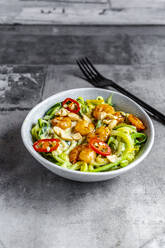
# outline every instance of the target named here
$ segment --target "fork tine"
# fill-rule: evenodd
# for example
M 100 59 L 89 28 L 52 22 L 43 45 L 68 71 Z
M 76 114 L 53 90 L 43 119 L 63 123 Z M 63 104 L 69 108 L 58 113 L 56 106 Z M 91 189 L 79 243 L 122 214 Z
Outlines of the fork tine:
M 95 78 L 97 76 L 93 71 L 86 61 L 87 60 L 83 59 L 81 60 L 83 65 L 84 65 L 85 68 L 91 76 L 93 78 Z
M 89 57 L 85 57 L 86 60 L 91 67 L 98 76 L 102 77 L 102 76 L 93 65 L 89 59 L 87 58 Z
M 96 73 L 95 73 L 91 67 L 85 59 L 83 59 L 81 60 L 83 65 L 87 71 L 90 76 L 92 80 L 93 81 L 98 84 L 99 83 L 101 79 L 102 79 L 104 78 L 100 75 L 102 74 Z
M 83 63 L 82 65 L 81 61 L 76 60 L 76 62 L 83 73 L 87 79 L 91 82 L 92 80 L 89 74 L 84 68 Z
M 96 75 L 92 74 L 94 75 L 92 75 L 90 70 L 86 67 L 86 63 L 84 63 L 82 59 L 78 61 L 77 59 L 77 63 L 79 67 L 89 82 L 94 83 L 98 83 L 99 80 L 98 80 Z

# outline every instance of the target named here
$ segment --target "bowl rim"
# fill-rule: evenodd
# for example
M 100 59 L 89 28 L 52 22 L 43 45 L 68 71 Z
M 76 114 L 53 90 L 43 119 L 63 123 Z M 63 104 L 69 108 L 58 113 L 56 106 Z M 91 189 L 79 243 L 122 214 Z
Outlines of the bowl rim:
M 152 147 L 154 143 L 154 139 L 155 133 L 154 126 L 150 117 L 149 116 L 141 106 L 130 98 L 116 91 L 106 89 L 96 88 L 98 87 L 92 88 L 84 87 L 86 88 L 75 88 L 67 90 L 62 91 L 50 96 L 39 103 L 32 108 L 27 115 L 22 124 L 21 131 L 21 135 L 23 143 L 26 148 L 33 157 L 43 165 L 52 166 L 56 168 L 57 170 L 61 170 L 68 173 L 75 174 L 82 176 L 86 175 L 87 176 L 94 176 L 99 175 L 97 176 L 110 175 L 114 176 L 120 174 L 121 174 L 133 168 L 137 165 L 141 163 L 147 156 L 151 150 Z M 41 107 L 44 104 L 48 101 L 51 101 L 55 96 L 59 96 L 65 93 L 73 92 L 78 90 L 80 91 L 89 90 L 87 91 L 99 90 L 100 92 L 104 92 L 106 91 L 113 94 L 114 93 L 119 95 L 127 99 L 132 103 L 138 107 L 139 109 L 144 115 L 147 120 L 148 120 L 151 130 L 150 142 L 149 142 L 145 152 L 141 155 L 135 160 L 126 166 L 126 167 L 118 169 L 119 170 L 100 172 L 85 172 L 67 169 L 56 164 L 51 162 L 43 157 L 37 152 L 33 149 L 33 147 L 29 145 L 26 139 L 27 139 L 25 135 L 25 129 L 29 119 L 30 119 L 31 114 Z

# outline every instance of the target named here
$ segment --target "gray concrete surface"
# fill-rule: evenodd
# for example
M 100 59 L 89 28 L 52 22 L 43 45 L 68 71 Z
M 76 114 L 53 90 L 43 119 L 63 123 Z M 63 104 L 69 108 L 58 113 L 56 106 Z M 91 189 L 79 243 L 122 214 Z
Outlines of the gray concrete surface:
M 165 64 L 165 54 L 164 50 L 165 44 L 165 26 L 142 26 L 138 25 L 132 26 L 115 26 L 103 25 L 99 26 L 95 25 L 59 25 L 56 24 L 52 25 L 0 25 L 0 64 L 24 64 L 28 65 L 49 64 L 74 64 L 76 58 L 86 56 L 90 57 L 94 63 L 99 64 L 122 65 L 128 65 Z
M 10 67 L 2 66 L 0 72 L 0 92 L 0 101 L 3 105 L 0 110 L 0 248 L 89 248 L 93 247 L 98 248 L 165 248 L 165 242 L 165 126 L 155 121 L 154 122 L 156 134 L 154 147 L 148 157 L 137 167 L 125 175 L 105 182 L 95 183 L 80 183 L 66 180 L 51 173 L 31 157 L 22 144 L 20 133 L 21 125 L 30 108 L 42 99 L 62 90 L 79 87 L 90 86 L 87 82 L 77 77 L 79 72 L 76 66 L 69 65 L 38 67 L 24 67 L 20 66 Z M 106 75 L 115 80 L 161 111 L 165 113 L 165 74 L 164 65 L 152 65 L 135 66 L 127 65 L 99 65 L 98 68 Z M 24 74 L 23 87 L 19 87 L 19 78 Z M 11 75 L 12 73 L 13 84 L 17 84 L 17 91 L 11 85 Z M 30 91 L 30 98 L 29 104 L 25 104 L 27 97 Z
M 82 24 L 92 25 L 99 24 L 99 25 L 106 24 L 114 25 L 139 24 L 165 24 L 165 18 L 164 20 L 165 11 L 165 7 L 164 0 L 145 0 L 141 1 L 135 0 L 71 0 L 61 0 L 63 1 L 52 0 L 0 0 L 0 23 L 21 24 L 52 24 L 56 23 L 60 24 L 75 24 L 73 25 Z

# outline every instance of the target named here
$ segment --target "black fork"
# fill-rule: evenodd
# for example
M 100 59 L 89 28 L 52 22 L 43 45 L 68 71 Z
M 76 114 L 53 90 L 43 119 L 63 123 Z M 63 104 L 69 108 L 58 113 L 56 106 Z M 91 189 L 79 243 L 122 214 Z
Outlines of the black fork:
M 95 86 L 101 88 L 106 86 L 110 86 L 127 96 L 136 102 L 147 110 L 151 115 L 165 124 L 165 115 L 160 112 L 151 106 L 140 99 L 136 96 L 129 92 L 119 85 L 110 79 L 105 78 L 101 73 L 97 71 L 97 70 L 93 65 L 90 60 L 86 57 L 76 61 L 79 67 L 86 78 L 87 80 L 88 81 Z

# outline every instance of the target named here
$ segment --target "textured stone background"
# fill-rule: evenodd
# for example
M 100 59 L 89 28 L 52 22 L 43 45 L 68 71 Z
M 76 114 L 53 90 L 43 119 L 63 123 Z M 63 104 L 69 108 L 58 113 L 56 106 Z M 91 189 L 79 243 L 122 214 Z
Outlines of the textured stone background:
M 165 113 L 165 67 L 164 63 L 165 53 L 165 27 L 159 27 L 85 27 L 64 27 L 50 26 L 46 27 L 18 26 L 0 26 L 0 108 L 0 248 L 89 248 L 93 247 L 100 248 L 165 248 L 165 242 L 165 146 L 165 127 L 154 120 L 156 134 L 154 146 L 149 156 L 137 167 L 125 175 L 105 182 L 95 183 L 81 183 L 69 181 L 59 177 L 50 172 L 33 159 L 23 146 L 20 134 L 21 125 L 28 112 L 35 104 L 49 96 L 62 90 L 80 87 L 91 87 L 87 82 L 79 78 L 80 72 L 74 62 L 76 58 L 87 55 L 97 64 L 99 70 L 106 76 L 111 78 L 161 111 Z
M 112 26 L 104 25 L 100 26 L 80 25 L 75 26 L 73 25 L 25 25 L 0 25 L 0 64 L 19 64 L 23 65 L 42 64 L 74 64 L 77 57 L 88 56 L 92 58 L 93 62 L 98 64 L 125 65 L 152 65 L 165 63 L 164 49 L 165 45 L 164 26 L 116 26 Z
M 11 0 L 0 0 L 0 23 L 21 24 L 67 24 L 65 25 L 72 24 L 93 24 L 108 24 L 113 25 L 117 24 L 122 25 L 129 24 L 165 24 L 165 4 L 164 0 L 96 0 Z
M 9 107 L 9 111 L 1 111 L 0 116 L 0 149 L 1 153 L 0 158 L 0 239 L 2 248 L 27 248 L 31 247 L 50 248 L 88 248 L 92 247 L 101 248 L 103 247 L 108 248 L 163 248 L 165 244 L 164 236 L 165 234 L 165 199 L 164 195 L 165 189 L 164 166 L 164 149 L 165 129 L 163 125 L 154 121 L 156 132 L 155 144 L 150 154 L 144 162 L 139 166 L 125 175 L 105 182 L 95 183 L 81 183 L 69 181 L 59 177 L 53 174 L 36 162 L 24 148 L 20 136 L 20 127 L 28 111 L 15 109 L 13 112 Z M 106 75 L 116 80 L 140 97 L 146 100 L 151 104 L 164 112 L 165 103 L 164 94 L 165 89 L 164 78 L 164 66 L 126 66 L 122 65 L 118 66 L 100 65 L 97 67 Z M 57 66 L 49 66 L 46 70 L 46 79 L 43 91 L 43 98 L 62 90 L 79 87 L 90 86 L 88 83 L 73 75 L 80 73 L 75 65 L 59 65 Z M 33 87 L 32 100 L 34 105 L 36 100 L 36 89 Z M 38 85 L 44 85 L 39 80 Z M 26 95 L 26 88 L 24 92 Z
M 0 110 L 8 110 L 23 109 L 21 110 L 29 109 L 31 108 L 41 100 L 43 91 L 44 83 L 45 82 L 43 68 L 39 67 L 39 68 L 30 67 L 24 68 L 23 66 L 19 66 L 19 68 L 10 66 L 0 66 Z

